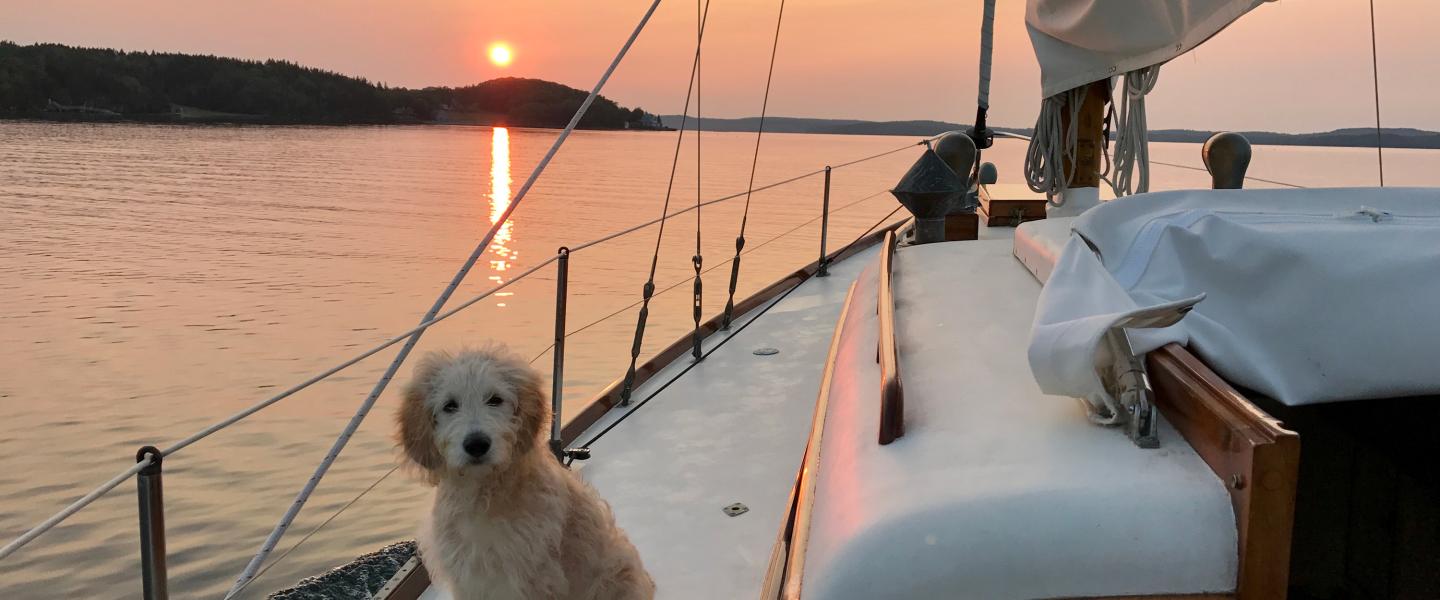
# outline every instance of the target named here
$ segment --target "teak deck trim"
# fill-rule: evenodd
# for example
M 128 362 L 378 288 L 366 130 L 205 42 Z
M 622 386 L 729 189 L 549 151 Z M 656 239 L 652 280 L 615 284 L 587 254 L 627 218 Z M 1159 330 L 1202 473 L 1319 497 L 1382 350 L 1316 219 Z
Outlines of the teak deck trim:
M 884 239 L 880 257 L 877 310 L 879 327 L 877 358 L 881 371 L 880 409 L 878 441 L 882 445 L 887 445 L 904 435 L 904 395 L 899 366 L 898 349 L 895 337 L 895 326 L 893 286 L 893 266 L 896 243 L 894 232 L 889 230 Z
M 807 444 L 798 473 L 796 485 L 791 494 L 791 508 L 782 525 L 762 589 L 762 600 L 774 600 L 781 598 L 796 600 L 800 595 L 813 506 L 819 457 L 835 365 L 841 342 L 858 284 L 852 282 L 833 333 L 818 393 Z
M 1287 593 L 1300 445 L 1299 436 L 1253 405 L 1248 400 L 1185 348 L 1172 343 L 1148 354 L 1147 367 L 1161 412 L 1228 487 L 1237 521 L 1239 567 L 1236 595 L 1240 600 L 1283 599 Z

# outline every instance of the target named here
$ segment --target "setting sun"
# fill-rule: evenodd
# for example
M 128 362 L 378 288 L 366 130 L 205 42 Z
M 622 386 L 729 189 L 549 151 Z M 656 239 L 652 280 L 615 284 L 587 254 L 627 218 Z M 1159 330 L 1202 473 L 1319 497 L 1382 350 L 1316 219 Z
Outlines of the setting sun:
M 498 42 L 493 44 L 489 47 L 488 54 L 490 62 L 497 66 L 504 67 L 509 65 L 513 59 L 513 53 L 509 45 L 502 42 Z

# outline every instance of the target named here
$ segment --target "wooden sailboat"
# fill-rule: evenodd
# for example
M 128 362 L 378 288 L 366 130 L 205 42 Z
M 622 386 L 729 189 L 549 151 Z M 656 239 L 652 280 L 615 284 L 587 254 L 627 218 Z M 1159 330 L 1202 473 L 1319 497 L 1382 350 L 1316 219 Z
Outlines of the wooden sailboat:
M 1031 0 L 1031 31 L 1039 55 L 1064 55 L 1065 70 L 1045 73 L 1046 98 L 1028 165 L 985 165 L 988 56 L 982 59 L 981 105 L 974 129 L 927 144 L 913 173 L 896 191 L 917 218 L 877 223 L 871 232 L 736 303 L 732 314 L 716 315 L 603 390 L 557 432 L 554 448 L 609 502 L 665 597 L 726 599 L 971 598 L 1247 599 L 1438 596 L 1440 587 L 1440 478 L 1433 466 L 1440 447 L 1428 430 L 1440 406 L 1422 396 L 1423 376 L 1363 397 L 1368 403 L 1304 402 L 1260 392 L 1226 357 L 1202 343 L 1146 344 L 1144 332 L 1182 326 L 1196 301 L 1142 307 L 1101 331 L 1089 353 L 1061 357 L 1086 367 L 1068 373 L 1104 386 L 1090 394 L 1056 395 L 1035 344 L 1058 279 L 1072 282 L 1082 259 L 1114 271 L 1095 231 L 1116 205 L 1246 201 L 1266 216 L 1285 214 L 1285 202 L 1330 202 L 1351 192 L 1371 205 L 1336 219 L 1391 221 L 1401 205 L 1440 219 L 1440 195 L 1433 190 L 1298 191 L 1285 199 L 1242 191 L 1249 146 L 1229 136 L 1205 147 L 1216 190 L 1146 195 L 1143 125 L 1122 115 L 1115 171 L 1105 178 L 1105 105 L 1122 102 L 1121 115 L 1139 114 L 1158 65 L 1192 49 L 1259 4 L 1259 0 L 1167 0 L 1141 5 Z M 1087 22 L 1124 43 L 1120 25 L 1179 16 L 1182 26 L 1162 45 L 1146 34 L 1129 50 L 1086 48 Z M 373 596 L 395 600 L 450 598 L 429 579 L 423 556 L 413 556 Z M 79 503 L 4 551 L 0 558 L 84 506 Z M 146 596 L 164 597 L 162 519 L 158 594 L 147 569 Z M 1423 356 L 1435 347 L 1411 338 L 1397 352 Z M 1376 304 L 1396 300 L 1393 290 L 1368 289 Z M 1405 230 L 1440 242 L 1440 228 Z M 1435 319 L 1407 324 L 1426 333 Z M 1102 206 L 1107 196 L 1131 196 Z

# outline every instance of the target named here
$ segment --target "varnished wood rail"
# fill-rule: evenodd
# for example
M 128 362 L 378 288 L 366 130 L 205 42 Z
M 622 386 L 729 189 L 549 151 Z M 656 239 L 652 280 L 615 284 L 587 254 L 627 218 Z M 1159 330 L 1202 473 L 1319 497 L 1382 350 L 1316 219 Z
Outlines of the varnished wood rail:
M 882 244 L 880 259 L 877 312 L 878 310 L 879 333 L 877 357 L 881 373 L 880 411 L 878 441 L 882 445 L 887 445 L 904 435 L 904 399 L 895 334 L 893 283 L 892 273 L 896 243 L 894 230 L 887 232 Z
M 1148 354 L 1148 370 L 1160 411 L 1228 487 L 1237 521 L 1239 568 L 1236 597 L 1241 600 L 1281 599 L 1286 598 L 1301 439 L 1277 420 L 1263 412 L 1186 349 L 1172 343 Z

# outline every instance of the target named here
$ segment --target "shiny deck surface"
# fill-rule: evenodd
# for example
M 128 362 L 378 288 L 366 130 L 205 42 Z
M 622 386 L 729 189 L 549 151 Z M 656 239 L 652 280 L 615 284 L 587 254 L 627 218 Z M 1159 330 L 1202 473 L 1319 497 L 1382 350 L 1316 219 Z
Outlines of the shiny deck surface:
M 809 279 L 787 295 L 744 314 L 732 326 L 733 338 L 637 410 L 617 407 L 578 438 L 583 443 L 631 410 L 636 411 L 592 445 L 593 458 L 574 465 L 611 505 L 617 520 L 639 550 L 662 598 L 751 598 L 759 595 L 774 540 L 788 509 L 787 503 L 802 459 L 829 344 L 848 289 L 861 269 L 875 261 L 877 247 L 871 247 L 830 266 L 830 277 Z M 693 363 L 688 355 L 667 366 L 634 392 L 637 404 L 654 394 Z M 727 338 L 728 332 L 718 332 L 705 341 L 707 351 Z M 433 587 L 421 597 L 427 600 L 448 599 L 449 595 Z M 724 508 L 739 502 L 749 511 L 730 517 Z M 763 347 L 779 351 L 766 357 L 753 352 Z
M 884 447 L 876 442 L 879 415 L 873 311 L 857 311 L 840 340 L 822 440 L 802 597 L 813 599 L 962 597 L 1008 599 L 1228 592 L 1235 586 L 1237 561 L 1235 521 L 1225 486 L 1180 435 L 1161 419 L 1161 449 L 1138 449 L 1120 429 L 1091 425 L 1076 400 L 1040 394 L 1027 363 L 1028 334 L 1040 285 L 1013 254 L 1009 240 L 986 240 L 899 248 L 895 263 L 896 330 L 906 403 L 905 436 Z M 855 293 L 858 302 L 875 302 L 874 277 L 864 277 Z

